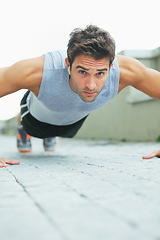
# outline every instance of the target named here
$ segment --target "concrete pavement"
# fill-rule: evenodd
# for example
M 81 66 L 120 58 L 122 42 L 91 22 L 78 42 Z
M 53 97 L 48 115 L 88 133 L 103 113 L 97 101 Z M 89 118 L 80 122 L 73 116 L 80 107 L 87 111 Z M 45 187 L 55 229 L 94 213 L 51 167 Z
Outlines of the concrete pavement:
M 43 151 L 42 145 L 42 141 L 38 139 L 33 139 L 33 152 L 29 154 L 19 154 L 15 147 L 15 137 L 0 136 L 0 156 L 22 161 L 19 166 L 9 166 L 0 170 L 0 239 L 7 240 L 97 240 L 160 240 L 160 159 L 156 158 L 149 160 L 142 160 L 141 156 L 154 150 L 160 148 L 160 144 L 156 143 L 127 143 L 100 141 L 85 141 L 74 139 L 60 139 L 60 143 L 59 147 L 55 153 L 47 153 Z

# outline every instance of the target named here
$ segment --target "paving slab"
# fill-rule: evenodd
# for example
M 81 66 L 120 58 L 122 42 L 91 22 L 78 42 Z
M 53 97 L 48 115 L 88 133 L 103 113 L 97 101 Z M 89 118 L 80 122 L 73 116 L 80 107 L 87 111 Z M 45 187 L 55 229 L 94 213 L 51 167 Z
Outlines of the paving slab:
M 160 159 L 154 158 L 151 160 L 142 160 L 142 155 L 153 151 L 160 148 L 160 144 L 152 142 L 142 143 L 129 143 L 102 141 L 96 141 L 92 140 L 88 141 L 73 139 L 60 139 L 60 145 L 56 152 L 52 153 L 47 153 L 43 151 L 42 140 L 33 138 L 33 152 L 25 154 L 18 153 L 15 144 L 16 141 L 14 137 L 0 136 L 0 156 L 16 160 L 20 160 L 20 165 L 0 169 L 0 239 L 7 240 L 88 240 L 160 240 Z

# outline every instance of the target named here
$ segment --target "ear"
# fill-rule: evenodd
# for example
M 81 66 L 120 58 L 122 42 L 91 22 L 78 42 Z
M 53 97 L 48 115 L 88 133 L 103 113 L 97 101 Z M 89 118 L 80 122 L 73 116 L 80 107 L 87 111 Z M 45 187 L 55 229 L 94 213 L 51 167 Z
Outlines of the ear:
M 70 64 L 68 58 L 65 58 L 66 67 L 69 68 L 70 66 Z

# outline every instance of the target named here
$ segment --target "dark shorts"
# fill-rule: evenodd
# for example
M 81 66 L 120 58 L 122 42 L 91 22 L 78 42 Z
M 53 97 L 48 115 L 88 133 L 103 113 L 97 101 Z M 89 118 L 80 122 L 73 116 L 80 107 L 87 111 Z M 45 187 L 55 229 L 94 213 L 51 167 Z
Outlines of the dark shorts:
M 21 104 L 21 116 L 24 115 L 24 116 L 21 120 L 21 124 L 22 124 L 26 132 L 30 135 L 35 137 L 44 139 L 45 138 L 58 136 L 63 137 L 70 138 L 74 137 L 80 128 L 87 117 L 87 116 L 80 120 L 70 125 L 64 125 L 60 126 L 58 125 L 54 125 L 46 123 L 39 121 L 35 118 L 29 113 L 26 113 L 28 112 L 28 108 L 29 107 L 25 106 L 27 97 L 30 92 L 31 91 L 27 91 L 21 101 L 20 106 Z M 23 104 L 24 106 L 23 108 L 22 106 Z

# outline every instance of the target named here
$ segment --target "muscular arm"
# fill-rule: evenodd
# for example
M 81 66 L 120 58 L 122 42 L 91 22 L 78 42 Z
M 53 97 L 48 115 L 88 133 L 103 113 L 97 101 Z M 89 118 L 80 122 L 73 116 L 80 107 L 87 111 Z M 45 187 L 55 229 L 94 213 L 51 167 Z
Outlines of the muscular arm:
M 137 60 L 128 57 L 120 56 L 116 56 L 119 65 L 120 71 L 120 77 L 119 92 L 124 88 L 130 85 L 143 92 L 154 98 L 160 99 L 160 72 L 157 71 L 152 69 L 147 68 Z M 150 154 L 146 155 L 141 158 L 145 159 L 150 159 L 154 157 L 160 157 L 160 149 L 159 151 L 155 151 Z
M 119 91 L 120 91 L 125 87 L 130 85 L 141 91 L 154 98 L 160 99 L 160 72 L 157 71 L 149 68 L 147 68 L 141 63 L 137 60 L 129 57 L 120 56 L 116 56 L 117 60 L 119 64 L 120 72 L 120 80 Z
M 37 97 L 38 95 L 40 86 L 42 78 L 44 61 L 44 56 L 41 57 L 28 60 L 25 60 L 18 62 L 11 66 L 7 68 L 1 68 L 0 71 L 0 97 L 2 97 L 6 95 L 17 91 L 21 89 L 28 89 L 33 92 Z M 5 167 L 8 165 L 6 164 L 15 165 L 20 164 L 20 162 L 18 161 L 11 160 L 4 158 L 0 157 L 0 168 Z
M 1 68 L 0 71 L 0 97 L 2 97 L 6 95 L 17 91 L 21 89 L 26 89 L 30 90 L 37 96 L 38 96 L 39 88 L 41 83 L 43 71 L 44 60 L 44 56 L 36 58 L 33 59 L 25 60 L 18 62 L 11 66 L 6 68 Z

